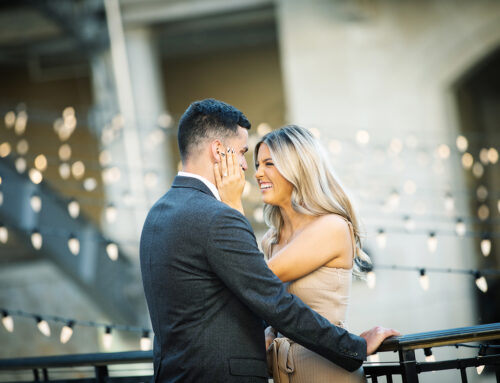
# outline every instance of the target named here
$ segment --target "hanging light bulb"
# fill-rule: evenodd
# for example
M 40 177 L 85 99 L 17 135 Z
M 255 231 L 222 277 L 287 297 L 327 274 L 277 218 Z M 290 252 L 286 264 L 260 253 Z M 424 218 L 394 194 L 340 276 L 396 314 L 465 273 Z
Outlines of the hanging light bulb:
M 40 332 L 44 335 L 48 337 L 52 334 L 51 333 L 49 325 L 47 322 L 40 317 L 38 316 L 35 318 L 37 322 L 37 326 Z
M 43 176 L 41 172 L 38 170 L 33 168 L 29 170 L 29 177 L 31 181 L 35 184 L 40 184 L 43 180 Z
M 69 164 L 67 163 L 61 163 L 59 167 L 59 173 L 61 178 L 65 180 L 66 180 L 70 177 L 71 173 L 71 168 Z
M 70 339 L 73 334 L 73 331 L 74 321 L 70 321 L 62 328 L 60 336 L 60 341 L 62 344 L 66 344 Z
M 366 276 L 366 279 L 367 285 L 370 289 L 374 289 L 376 284 L 376 275 L 374 271 L 369 271 Z
M 394 210 L 399 206 L 400 202 L 400 196 L 397 190 L 393 190 L 389 196 L 386 202 L 386 207 L 390 210 Z
M 379 229 L 376 237 L 376 241 L 379 248 L 383 249 L 386 247 L 387 241 L 387 237 L 385 232 L 383 229 Z
M 42 201 L 40 196 L 36 194 L 33 194 L 30 199 L 30 204 L 32 209 L 35 213 L 39 213 L 42 207 Z
M 489 237 L 485 235 L 482 239 L 480 245 L 482 254 L 486 257 L 490 255 L 491 249 L 491 240 Z
M 425 358 L 426 362 L 434 362 L 436 361 L 435 357 L 432 352 L 431 348 L 424 348 L 424 350 Z
M 485 346 L 481 345 L 480 344 L 480 348 L 478 354 L 478 359 L 482 359 L 480 358 L 486 355 L 486 350 Z M 480 375 L 483 371 L 485 367 L 485 365 L 480 365 L 476 367 L 477 374 Z
M 0 223 L 0 242 L 3 244 L 7 243 L 8 239 L 8 230 L 4 225 Z
M 405 216 L 404 219 L 404 225 L 405 229 L 409 232 L 412 232 L 415 228 L 415 223 L 413 219 L 409 216 Z
M 25 172 L 27 167 L 27 163 L 24 157 L 18 157 L 15 161 L 15 166 L 18 173 L 21 174 Z
M 427 291 L 429 289 L 430 283 L 428 275 L 426 273 L 425 269 L 421 269 L 420 271 L 420 275 L 419 279 L 421 287 L 424 291 Z
M 116 221 L 117 215 L 117 210 L 114 204 L 110 204 L 106 207 L 105 214 L 106 220 L 108 223 L 112 223 Z
M 447 212 L 451 212 L 454 210 L 455 206 L 455 202 L 453 196 L 452 197 L 451 193 L 446 193 L 444 200 L 444 203 L 445 209 Z
M 34 230 L 31 235 L 31 241 L 33 246 L 36 250 L 40 250 L 42 246 L 43 242 L 43 238 L 40 232 L 36 230 Z
M 118 258 L 119 254 L 119 250 L 117 244 L 112 242 L 108 242 L 106 246 L 106 251 L 108 256 L 112 261 L 116 261 Z
M 71 234 L 68 240 L 68 247 L 71 253 L 76 256 L 79 254 L 80 250 L 80 243 L 77 237 L 72 234 Z
M 430 231 L 427 242 L 429 252 L 433 253 L 436 251 L 437 247 L 437 238 L 435 233 Z
M 464 222 L 460 217 L 456 222 L 455 230 L 458 236 L 462 237 L 465 235 L 466 231 L 466 226 Z
M 112 335 L 112 330 L 110 326 L 106 326 L 105 332 L 102 339 L 104 348 L 108 351 L 111 347 L 113 338 Z
M 80 212 L 80 205 L 77 200 L 72 199 L 68 204 L 68 212 L 71 217 L 75 219 L 79 216 Z
M 14 331 L 14 322 L 12 316 L 10 316 L 8 312 L 4 310 L 2 310 L 2 323 L 6 330 L 11 333 Z
M 140 349 L 143 351 L 147 351 L 151 349 L 151 340 L 149 336 L 149 331 L 145 330 L 144 332 L 143 330 L 142 336 L 140 342 Z
M 475 274 L 475 282 L 478 288 L 484 293 L 485 293 L 488 291 L 488 287 L 486 279 L 481 275 L 479 271 L 478 270 Z

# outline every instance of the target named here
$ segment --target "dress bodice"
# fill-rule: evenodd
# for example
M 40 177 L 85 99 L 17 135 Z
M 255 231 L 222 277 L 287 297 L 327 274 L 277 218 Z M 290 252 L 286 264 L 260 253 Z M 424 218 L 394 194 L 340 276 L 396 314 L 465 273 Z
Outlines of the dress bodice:
M 350 295 L 352 279 L 352 269 L 332 268 L 324 266 L 303 277 L 289 283 L 287 288 L 289 292 L 297 296 L 312 309 L 327 319 L 333 324 L 345 327 L 347 309 Z

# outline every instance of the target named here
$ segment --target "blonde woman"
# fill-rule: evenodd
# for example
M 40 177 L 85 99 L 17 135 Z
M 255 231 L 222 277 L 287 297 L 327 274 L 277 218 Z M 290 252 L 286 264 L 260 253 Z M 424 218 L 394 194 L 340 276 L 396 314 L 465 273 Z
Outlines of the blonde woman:
M 269 228 L 262 241 L 262 247 L 270 269 L 284 282 L 288 282 L 288 290 L 334 324 L 346 328 L 346 313 L 349 301 L 352 275 L 362 275 L 361 264 L 370 264 L 370 259 L 362 250 L 357 218 L 348 197 L 334 175 L 321 146 L 308 130 L 296 126 L 286 126 L 264 136 L 256 146 L 254 153 L 256 172 L 255 176 L 262 194 L 265 221 Z M 271 327 L 266 332 L 266 347 L 281 348 L 274 354 L 278 357 L 273 368 L 274 381 L 295 383 L 346 382 L 366 382 L 362 368 L 351 373 L 293 341 L 274 333 Z M 383 333 L 382 338 L 399 334 L 396 330 L 376 328 Z M 223 202 L 226 191 L 219 187 Z M 274 340 L 276 334 L 280 339 Z

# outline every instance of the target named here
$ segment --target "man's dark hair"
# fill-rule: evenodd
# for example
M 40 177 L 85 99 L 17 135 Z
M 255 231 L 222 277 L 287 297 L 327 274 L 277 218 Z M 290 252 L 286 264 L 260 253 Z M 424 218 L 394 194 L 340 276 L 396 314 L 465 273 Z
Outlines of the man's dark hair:
M 210 138 L 225 138 L 236 135 L 238 130 L 238 125 L 246 129 L 250 129 L 251 125 L 245 115 L 236 108 L 226 103 L 211 98 L 193 102 L 187 109 L 182 116 L 179 122 L 178 137 L 178 143 L 182 162 L 187 158 L 191 149 L 196 146 L 204 140 Z

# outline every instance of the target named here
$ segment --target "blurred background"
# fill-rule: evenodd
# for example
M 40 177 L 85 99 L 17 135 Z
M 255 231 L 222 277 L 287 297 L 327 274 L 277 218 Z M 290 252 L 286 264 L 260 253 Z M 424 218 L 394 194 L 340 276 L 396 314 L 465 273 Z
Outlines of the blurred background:
M 141 283 L 138 256 L 138 240 L 147 211 L 168 188 L 180 166 L 176 142 L 177 120 L 192 101 L 214 96 L 243 110 L 252 123 L 250 147 L 264 134 L 289 122 L 307 127 L 323 142 L 337 173 L 352 196 L 363 224 L 366 249 L 376 265 L 366 281 L 355 280 L 348 321 L 351 332 L 359 333 L 378 324 L 408 333 L 500 322 L 500 164 L 500 2 L 491 0 L 462 1 L 320 0 L 3 0 L 0 4 L 0 300 L 3 324 L 0 328 L 0 358 L 124 350 L 149 349 L 150 325 Z M 259 239 L 265 231 L 260 196 L 251 167 L 247 172 L 244 207 Z M 477 354 L 477 350 L 447 348 L 432 349 L 437 360 Z M 421 377 L 422 381 L 456 382 L 458 375 L 448 371 Z M 468 371 L 470 381 L 491 381 L 495 378 L 486 370 L 480 377 Z M 59 333 L 64 326 L 71 328 L 62 340 Z M 397 360 L 396 355 L 382 355 L 382 360 Z

